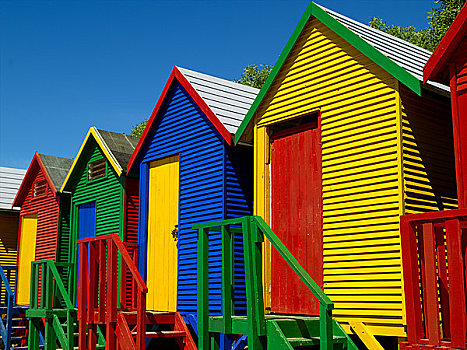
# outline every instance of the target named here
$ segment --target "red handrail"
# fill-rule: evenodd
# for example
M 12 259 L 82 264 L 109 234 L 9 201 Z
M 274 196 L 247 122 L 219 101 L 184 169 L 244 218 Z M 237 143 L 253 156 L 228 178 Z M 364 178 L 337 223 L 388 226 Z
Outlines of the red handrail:
M 87 349 L 87 343 L 92 349 L 97 342 L 96 324 L 106 324 L 106 350 L 116 349 L 116 334 L 117 310 L 136 311 L 137 316 L 136 334 L 136 349 L 144 349 L 146 340 L 145 331 L 146 299 L 148 288 L 138 271 L 135 263 L 128 252 L 128 248 L 134 251 L 133 258 L 136 259 L 135 244 L 128 243 L 124 244 L 117 235 L 112 234 L 78 240 L 79 247 L 78 306 L 79 334 L 79 349 Z M 127 305 L 128 297 L 125 285 L 127 275 L 131 276 L 131 307 Z M 118 285 L 117 274 L 120 268 L 120 300 L 121 304 L 119 309 L 117 303 Z M 120 264 L 118 257 L 120 253 Z M 88 331 L 86 337 L 86 327 Z
M 457 209 L 453 210 L 401 216 L 401 241 L 407 323 L 408 346 L 418 345 L 441 346 L 460 348 L 465 348 L 467 339 L 467 325 L 465 263 L 466 256 L 467 236 L 462 231 L 467 228 L 467 209 Z

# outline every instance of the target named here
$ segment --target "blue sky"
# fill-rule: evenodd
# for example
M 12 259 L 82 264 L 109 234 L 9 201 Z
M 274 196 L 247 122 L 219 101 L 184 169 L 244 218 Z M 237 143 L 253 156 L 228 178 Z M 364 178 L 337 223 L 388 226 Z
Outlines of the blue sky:
M 238 79 L 245 65 L 263 63 L 273 65 L 278 57 L 308 4 L 309 0 L 257 1 L 252 0 L 236 1 L 160 1 L 129 0 L 125 1 L 44 1 L 0 0 L 0 166 L 27 168 L 34 152 L 71 158 L 75 156 L 89 128 L 93 126 L 106 130 L 129 133 L 132 126 L 149 116 L 174 65 L 191 69 L 228 79 Z M 364 23 L 374 16 L 382 17 L 390 24 L 426 27 L 428 13 L 435 2 L 430 0 L 320 0 L 320 4 Z

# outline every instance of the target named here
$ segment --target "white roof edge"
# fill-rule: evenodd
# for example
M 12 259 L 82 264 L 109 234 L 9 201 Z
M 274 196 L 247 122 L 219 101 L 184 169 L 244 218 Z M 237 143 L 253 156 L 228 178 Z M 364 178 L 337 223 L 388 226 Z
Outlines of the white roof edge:
M 407 53 L 420 55 L 420 59 L 422 59 L 426 62 L 432 54 L 432 52 L 402 39 L 396 37 L 387 33 L 371 27 L 367 24 L 357 21 L 342 14 L 315 3 L 318 6 L 336 19 L 340 18 L 351 23 L 357 27 L 364 27 L 364 30 L 369 31 L 368 35 L 373 33 L 377 36 L 388 39 L 388 46 L 390 40 L 394 45 L 399 44 L 405 47 Z M 356 35 L 373 47 L 403 69 L 408 73 L 421 82 L 423 81 L 423 66 L 415 67 L 418 64 L 414 61 L 410 62 L 414 65 L 413 70 L 419 70 L 419 72 L 411 72 L 405 67 L 404 67 L 393 58 L 382 52 L 380 48 L 377 47 L 354 31 L 343 23 L 341 23 L 354 33 Z M 450 91 L 450 87 L 439 83 L 428 81 L 427 84 L 423 84 L 422 87 L 428 85 L 436 90 L 440 90 L 441 95 L 442 94 Z
M 367 26 L 369 30 L 387 37 L 400 43 L 411 47 L 417 50 L 422 51 L 431 56 L 432 52 L 409 42 L 389 34 L 385 32 L 381 31 L 366 24 L 355 20 L 342 14 L 337 12 L 318 4 L 315 5 L 317 5 L 327 12 L 334 14 L 334 15 L 343 17 L 357 25 L 363 25 Z
M 259 91 L 259 89 L 238 83 L 222 78 L 217 77 L 203 73 L 195 71 L 185 68 L 177 66 L 176 66 L 184 75 L 192 73 L 191 74 L 203 77 L 210 81 L 216 81 L 221 84 L 237 89 L 251 92 L 257 94 Z

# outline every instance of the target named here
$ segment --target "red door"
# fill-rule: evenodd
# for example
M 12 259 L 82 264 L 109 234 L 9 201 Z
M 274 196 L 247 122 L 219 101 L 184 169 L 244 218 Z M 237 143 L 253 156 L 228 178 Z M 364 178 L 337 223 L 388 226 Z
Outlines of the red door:
M 273 135 L 273 141 L 271 154 L 272 208 L 272 227 L 274 231 L 290 251 L 320 287 L 323 288 L 323 247 L 322 224 L 322 178 L 320 132 L 317 121 L 301 127 L 279 132 Z M 273 248 L 272 253 L 271 302 L 271 311 L 279 313 L 302 314 L 318 314 L 318 301 L 278 253 Z

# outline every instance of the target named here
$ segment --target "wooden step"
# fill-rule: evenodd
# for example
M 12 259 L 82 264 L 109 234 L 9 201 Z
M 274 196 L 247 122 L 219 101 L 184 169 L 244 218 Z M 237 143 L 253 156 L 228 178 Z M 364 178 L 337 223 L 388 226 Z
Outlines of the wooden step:
M 12 326 L 12 330 L 24 330 L 28 329 L 28 326 Z
M 147 331 L 146 333 L 146 337 L 149 338 L 172 338 L 185 337 L 186 333 L 183 331 Z M 137 332 L 132 332 L 132 336 L 136 336 Z
M 319 337 L 318 340 L 314 339 L 306 338 L 297 337 L 299 338 L 287 338 L 288 341 L 294 348 L 299 347 L 312 346 L 319 345 Z
M 175 312 L 162 312 L 146 311 L 146 324 L 150 324 L 169 325 L 174 324 L 175 320 Z M 137 311 L 132 311 L 130 312 L 120 312 L 124 317 L 129 325 L 135 325 L 137 322 Z

